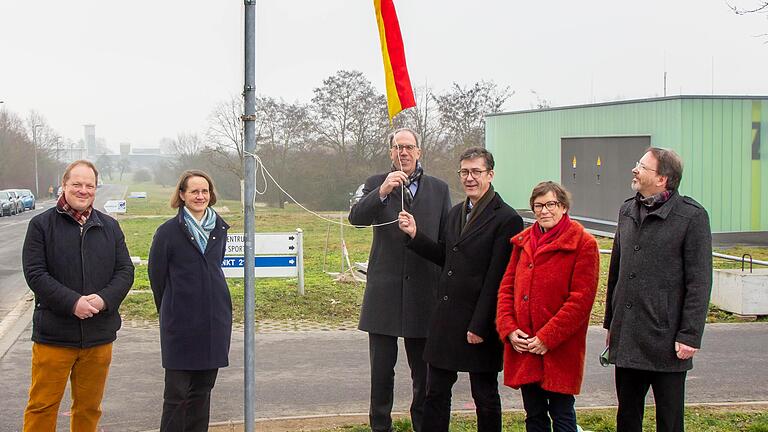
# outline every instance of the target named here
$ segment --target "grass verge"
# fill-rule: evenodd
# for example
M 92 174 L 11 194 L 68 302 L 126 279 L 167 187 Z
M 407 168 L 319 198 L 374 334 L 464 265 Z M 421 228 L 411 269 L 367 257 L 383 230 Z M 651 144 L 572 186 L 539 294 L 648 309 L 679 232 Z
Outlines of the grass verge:
M 758 408 L 731 407 L 690 407 L 686 409 L 685 421 L 687 430 L 701 432 L 768 432 L 768 413 L 763 406 Z M 577 420 L 579 424 L 585 431 L 600 432 L 616 432 L 615 419 L 615 409 L 577 410 Z M 468 432 L 477 430 L 477 424 L 474 414 L 457 414 L 452 417 L 450 432 Z M 525 432 L 524 420 L 525 416 L 521 411 L 503 414 L 503 425 L 502 430 L 506 432 Z M 366 424 L 358 424 L 326 429 L 318 429 L 329 432 L 358 432 L 371 431 Z M 648 408 L 645 415 L 643 431 L 656 431 L 653 409 Z M 396 432 L 409 432 L 413 430 L 408 418 L 400 418 L 394 422 L 393 427 Z
M 298 228 L 304 230 L 305 296 L 297 295 L 297 279 L 265 278 L 256 280 L 256 320 L 306 320 L 333 324 L 357 319 L 364 289 L 363 283 L 338 282 L 333 274 L 341 269 L 341 239 L 343 238 L 352 262 L 367 260 L 373 232 L 370 228 L 359 229 L 340 226 L 307 213 L 294 205 L 281 209 L 260 207 L 256 209 L 256 232 L 291 232 Z M 147 192 L 147 199 L 128 199 L 128 213 L 119 217 L 131 255 L 147 259 L 152 237 L 157 227 L 176 212 L 167 206 L 172 189 L 146 183 L 128 185 L 128 193 L 135 191 Z M 151 294 L 148 280 L 146 265 L 137 267 L 133 289 L 140 292 L 128 296 L 120 311 L 129 319 L 157 319 Z M 593 325 L 602 323 L 605 306 L 605 293 L 610 255 L 601 255 L 600 282 L 590 321 Z M 242 207 L 238 201 L 221 200 L 215 207 L 231 226 L 230 232 L 243 232 Z M 233 298 L 235 322 L 243 322 L 243 280 L 228 279 Z M 732 248 L 720 251 L 737 257 L 748 251 L 755 259 L 768 260 L 768 248 Z M 727 322 L 738 320 L 733 315 L 711 307 L 708 322 Z M 718 259 L 714 261 L 716 268 L 740 268 L 740 263 Z M 329 212 L 322 215 L 333 221 L 346 221 L 346 212 Z M 612 249 L 612 239 L 599 238 L 600 249 Z

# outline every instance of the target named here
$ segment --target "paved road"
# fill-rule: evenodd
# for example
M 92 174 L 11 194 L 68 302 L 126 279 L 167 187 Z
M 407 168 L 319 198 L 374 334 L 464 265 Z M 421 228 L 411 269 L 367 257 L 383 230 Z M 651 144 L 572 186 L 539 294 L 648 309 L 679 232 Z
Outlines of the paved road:
M 363 413 L 367 411 L 368 383 L 367 340 L 365 334 L 357 331 L 258 334 L 256 347 L 257 369 L 257 418 L 340 413 Z M 688 403 L 768 401 L 768 323 L 709 324 L 705 336 L 705 349 L 697 355 L 696 367 L 688 376 Z M 158 329 L 126 328 L 119 333 L 104 404 L 103 431 L 143 431 L 156 428 L 159 421 L 163 374 L 160 365 Z M 31 353 L 30 330 L 29 326 L 0 361 L 0 380 L 6 389 L 0 393 L 0 432 L 18 430 L 27 394 Z M 243 416 L 242 355 L 243 339 L 240 331 L 233 338 L 231 366 L 220 372 L 212 404 L 212 421 L 240 420 Z M 598 328 L 589 328 L 587 368 L 583 394 L 577 398 L 577 407 L 615 405 L 611 368 L 600 368 L 597 358 L 604 342 L 604 332 Z M 402 348 L 396 379 L 396 411 L 406 411 L 409 398 L 408 374 Z M 472 408 L 467 378 L 462 375 L 455 390 L 454 409 Z M 501 386 L 503 405 L 505 409 L 522 407 L 519 392 Z M 66 430 L 67 418 L 64 413 L 60 417 L 60 430 Z M 61 410 L 66 413 L 69 402 L 65 400 Z
M 30 210 L 18 215 L 0 218 L 0 321 L 15 307 L 17 303 L 28 291 L 21 270 L 21 246 L 23 242 L 29 220 L 54 203 L 50 201 L 37 204 L 36 210 Z

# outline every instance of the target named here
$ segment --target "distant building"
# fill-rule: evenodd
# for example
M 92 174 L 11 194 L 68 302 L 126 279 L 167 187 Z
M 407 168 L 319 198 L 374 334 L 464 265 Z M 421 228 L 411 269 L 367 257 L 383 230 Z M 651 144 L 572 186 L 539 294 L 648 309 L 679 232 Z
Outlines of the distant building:
M 84 127 L 84 137 L 86 152 L 87 157 L 92 159 L 97 157 L 97 145 L 96 140 L 95 125 L 91 124 L 85 124 Z
M 159 155 L 162 153 L 161 152 L 160 148 L 133 148 L 131 154 L 136 155 Z
M 120 151 L 119 153 L 121 157 L 125 157 L 131 154 L 131 144 L 129 143 L 120 143 Z
M 574 194 L 574 202 L 569 214 L 583 221 L 602 221 L 615 226 L 620 205 L 633 194 L 630 187 L 631 171 L 648 146 L 670 148 L 679 153 L 684 160 L 684 173 L 679 192 L 697 200 L 708 210 L 715 239 L 724 242 L 768 238 L 768 150 L 761 149 L 768 140 L 768 96 L 675 96 L 493 114 L 486 117 L 486 145 L 494 154 L 498 168 L 493 184 L 508 203 L 517 208 L 527 208 L 530 191 L 536 183 L 546 180 L 559 181 Z

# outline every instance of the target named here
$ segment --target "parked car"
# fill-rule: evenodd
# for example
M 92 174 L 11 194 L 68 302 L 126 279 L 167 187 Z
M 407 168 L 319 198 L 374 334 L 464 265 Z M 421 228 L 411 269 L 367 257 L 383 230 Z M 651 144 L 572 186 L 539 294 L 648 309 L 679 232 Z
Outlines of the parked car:
M 13 215 L 17 213 L 16 209 L 17 209 L 15 201 L 13 201 L 8 192 L 0 191 L 0 216 L 8 216 Z
M 17 189 L 16 192 L 20 197 L 25 210 L 28 209 L 35 209 L 36 205 L 36 198 L 29 189 Z
M 15 208 L 14 214 L 18 214 L 23 212 L 24 211 L 24 207 L 20 197 L 15 190 L 9 189 L 4 190 L 9 196 L 11 200 L 14 204 Z

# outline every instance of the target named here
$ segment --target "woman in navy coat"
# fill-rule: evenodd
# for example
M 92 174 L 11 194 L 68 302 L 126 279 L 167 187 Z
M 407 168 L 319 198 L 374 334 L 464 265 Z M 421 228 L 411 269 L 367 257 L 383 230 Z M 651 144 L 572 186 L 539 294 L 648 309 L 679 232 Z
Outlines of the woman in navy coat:
M 232 307 L 230 294 L 221 266 L 226 246 L 228 225 L 210 206 L 216 204 L 216 196 L 212 179 L 204 171 L 188 170 L 183 173 L 171 198 L 171 208 L 178 208 L 178 215 L 162 224 L 156 231 L 150 251 L 148 268 L 150 282 L 160 321 L 162 365 L 165 370 L 164 402 L 160 430 L 165 431 L 208 431 L 210 396 L 219 368 L 227 366 L 232 326 Z

